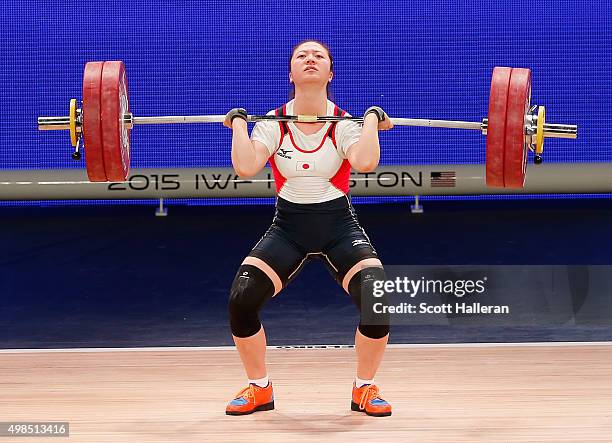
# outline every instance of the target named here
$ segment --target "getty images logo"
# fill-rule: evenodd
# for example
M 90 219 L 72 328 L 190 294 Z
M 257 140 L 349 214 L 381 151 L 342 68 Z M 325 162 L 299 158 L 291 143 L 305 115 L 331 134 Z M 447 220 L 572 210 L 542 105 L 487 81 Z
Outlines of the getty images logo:
M 407 277 L 397 277 L 393 280 L 378 280 L 374 282 L 373 297 L 381 297 L 386 294 L 396 293 L 405 295 L 413 298 L 420 294 L 438 294 L 453 295 L 460 298 L 466 295 L 477 294 L 481 294 L 485 292 L 488 279 L 485 275 L 482 279 L 476 280 L 467 279 L 453 280 L 449 279 L 445 280 L 420 278 L 421 279 L 411 279 Z

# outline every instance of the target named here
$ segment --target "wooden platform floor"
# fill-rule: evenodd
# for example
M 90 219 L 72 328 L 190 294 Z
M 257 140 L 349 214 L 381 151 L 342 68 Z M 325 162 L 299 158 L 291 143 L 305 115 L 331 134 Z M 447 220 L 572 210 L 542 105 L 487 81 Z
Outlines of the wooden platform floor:
M 197 442 L 220 441 L 253 442 L 341 441 L 380 442 L 406 441 L 415 442 L 612 442 L 612 345 L 604 343 L 586 345 L 436 346 L 398 345 L 389 347 L 377 380 L 385 397 L 394 407 L 393 416 L 384 418 L 369 417 L 349 410 L 351 384 L 355 369 L 354 349 L 268 349 L 269 372 L 275 386 L 276 410 L 242 417 L 231 417 L 224 414 L 225 403 L 244 385 L 245 379 L 236 351 L 231 348 L 152 349 L 103 351 L 89 350 L 40 352 L 0 351 L 0 421 L 70 421 L 70 437 L 66 439 L 28 438 L 0 438 L 0 441 L 141 442 Z

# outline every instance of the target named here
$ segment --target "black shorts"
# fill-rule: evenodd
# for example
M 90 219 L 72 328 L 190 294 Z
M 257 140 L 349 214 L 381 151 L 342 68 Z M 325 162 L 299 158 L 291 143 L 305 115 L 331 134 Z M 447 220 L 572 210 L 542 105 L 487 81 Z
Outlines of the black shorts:
M 339 283 L 353 266 L 365 258 L 379 258 L 365 232 L 358 222 L 354 209 L 350 202 L 349 198 L 345 196 L 327 202 L 311 204 L 296 204 L 278 197 L 275 215 L 271 226 L 252 250 L 249 256 L 256 257 L 264 261 L 277 273 L 285 287 L 299 272 L 304 264 L 311 258 L 321 258 Z

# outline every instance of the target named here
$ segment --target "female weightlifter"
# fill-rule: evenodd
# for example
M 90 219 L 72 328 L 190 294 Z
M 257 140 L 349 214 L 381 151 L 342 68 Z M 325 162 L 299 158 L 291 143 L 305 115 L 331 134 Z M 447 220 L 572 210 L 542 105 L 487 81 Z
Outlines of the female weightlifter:
M 350 171 L 371 172 L 377 167 L 380 156 L 378 130 L 389 130 L 394 126 L 381 108 L 372 106 L 365 112 L 363 125 L 351 121 L 308 123 L 267 121 L 257 122 L 249 139 L 245 109 L 232 109 L 227 115 L 224 125 L 232 129 L 232 163 L 238 175 L 245 178 L 255 176 L 269 161 L 273 171 L 277 194 L 276 211 L 272 224 L 242 263 L 232 284 L 229 300 L 229 313 L 232 335 L 250 383 L 226 406 L 227 415 L 244 415 L 258 411 L 274 409 L 273 389 L 267 373 L 265 360 L 266 338 L 258 313 L 266 302 L 281 291 L 298 273 L 308 258 L 322 258 L 361 311 L 361 295 L 370 293 L 374 280 L 385 279 L 382 264 L 366 233 L 360 225 L 348 196 Z M 290 57 L 289 81 L 294 87 L 293 98 L 286 104 L 267 114 L 286 115 L 349 115 L 328 99 L 329 85 L 333 78 L 333 58 L 326 44 L 309 39 L 295 46 Z M 382 359 L 389 336 L 389 326 L 368 324 L 361 319 L 355 337 L 357 371 L 352 392 L 351 409 L 375 416 L 391 416 L 391 405 L 382 399 L 373 380 Z

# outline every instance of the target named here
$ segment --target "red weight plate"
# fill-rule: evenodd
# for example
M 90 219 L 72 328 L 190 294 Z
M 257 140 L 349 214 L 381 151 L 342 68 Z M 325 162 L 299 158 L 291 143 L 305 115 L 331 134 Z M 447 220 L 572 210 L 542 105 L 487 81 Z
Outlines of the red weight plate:
M 505 186 L 511 188 L 524 188 L 527 157 L 529 144 L 525 132 L 525 119 L 530 107 L 531 93 L 531 73 L 529 69 L 519 68 L 513 68 L 511 73 L 506 122 L 506 136 L 504 170 L 504 176 Z
M 101 92 L 102 90 L 101 113 L 103 144 L 106 175 L 109 181 L 126 181 L 129 175 L 130 163 L 130 131 L 124 122 L 123 115 L 129 112 L 129 106 L 126 71 L 122 61 L 106 61 L 103 67 Z
M 89 180 L 93 182 L 102 182 L 107 181 L 104 162 L 102 133 L 100 117 L 102 72 L 103 68 L 103 62 L 88 62 L 85 67 L 83 78 L 83 96 L 82 111 L 83 117 L 82 128 L 87 172 Z
M 498 187 L 504 187 L 504 153 L 506 126 L 506 116 L 508 92 L 512 68 L 504 67 L 495 67 L 493 71 L 490 93 L 487 134 L 486 151 L 486 180 L 487 186 Z

